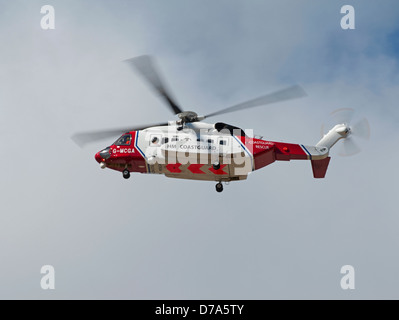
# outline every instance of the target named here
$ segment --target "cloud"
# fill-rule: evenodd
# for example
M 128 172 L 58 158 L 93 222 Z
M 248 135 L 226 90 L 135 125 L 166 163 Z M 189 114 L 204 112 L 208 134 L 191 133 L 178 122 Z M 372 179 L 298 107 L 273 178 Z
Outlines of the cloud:
M 397 50 L 394 43 L 399 6 L 394 2 L 354 1 L 357 25 L 354 32 L 339 29 L 341 1 L 253 1 L 246 3 L 239 1 L 122 1 L 52 1 L 56 11 L 56 30 L 47 32 L 40 29 L 40 1 L 1 1 L 0 38 L 5 45 L 1 52 L 0 96 L 2 157 L 0 245 L 1 261 L 0 296 L 4 298 L 229 298 L 233 299 L 292 298 L 348 298 L 339 287 L 341 265 L 352 264 L 359 276 L 360 286 L 352 293 L 354 298 L 393 298 L 397 296 L 396 270 L 399 262 L 392 254 L 398 241 L 395 195 L 398 173 L 395 169 L 398 112 Z M 154 54 L 178 101 L 187 109 L 207 113 L 299 82 L 309 94 L 307 98 L 216 118 L 265 135 L 265 139 L 311 144 L 318 142 L 321 125 L 335 108 L 352 107 L 368 118 L 372 127 L 372 138 L 368 144 L 360 142 L 364 152 L 351 158 L 339 158 L 334 150 L 326 180 L 313 180 L 309 162 L 279 162 L 250 175 L 247 181 L 230 184 L 222 194 L 217 194 L 210 183 L 174 180 L 159 176 L 135 175 L 127 182 L 116 172 L 99 170 L 93 155 L 110 140 L 81 150 L 69 138 L 76 131 L 133 125 L 174 119 L 160 100 L 120 61 L 144 53 Z M 40 289 L 40 266 L 53 263 L 56 270 L 56 292 L 46 293 Z

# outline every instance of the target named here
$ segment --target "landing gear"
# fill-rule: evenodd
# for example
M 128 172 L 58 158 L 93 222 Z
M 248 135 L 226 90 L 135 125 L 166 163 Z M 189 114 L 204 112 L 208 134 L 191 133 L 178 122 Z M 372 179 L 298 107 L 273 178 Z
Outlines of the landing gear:
M 123 175 L 123 178 L 128 179 L 130 178 L 130 172 L 126 169 L 122 171 Z
M 213 169 L 215 170 L 219 170 L 220 168 L 220 162 L 219 161 L 215 161 L 212 165 Z
M 221 184 L 220 182 L 216 184 L 216 191 L 220 193 L 221 192 L 223 191 L 223 187 L 222 182 Z

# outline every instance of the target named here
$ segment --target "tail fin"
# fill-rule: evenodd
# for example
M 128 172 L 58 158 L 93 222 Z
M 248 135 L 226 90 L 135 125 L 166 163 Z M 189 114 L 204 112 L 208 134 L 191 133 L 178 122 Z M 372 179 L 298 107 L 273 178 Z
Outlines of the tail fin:
M 327 169 L 330 161 L 330 157 L 325 158 L 320 160 L 311 160 L 312 167 L 314 178 L 324 178 L 326 174 Z

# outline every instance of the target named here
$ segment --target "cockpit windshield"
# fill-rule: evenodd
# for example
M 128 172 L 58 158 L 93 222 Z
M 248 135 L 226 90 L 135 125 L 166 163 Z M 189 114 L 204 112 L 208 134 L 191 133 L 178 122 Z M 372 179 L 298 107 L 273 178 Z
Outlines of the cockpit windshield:
M 126 134 L 124 135 L 117 140 L 114 144 L 114 145 L 119 146 L 127 146 L 131 144 L 132 137 L 131 134 Z

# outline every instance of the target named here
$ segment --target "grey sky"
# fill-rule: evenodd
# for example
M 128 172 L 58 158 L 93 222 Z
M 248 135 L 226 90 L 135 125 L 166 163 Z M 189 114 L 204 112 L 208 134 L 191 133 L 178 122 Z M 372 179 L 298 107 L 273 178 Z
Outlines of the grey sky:
M 2 149 L 0 236 L 0 298 L 35 298 L 46 299 L 79 298 L 187 299 L 352 298 L 398 298 L 399 277 L 397 192 L 399 175 L 397 167 L 398 111 L 399 4 L 395 1 L 352 0 L 348 1 L 177 1 L 32 1 L 0 0 L 0 138 Z M 173 120 L 173 116 L 138 76 L 120 61 L 143 54 L 154 55 L 175 96 L 184 108 L 204 114 L 299 82 L 309 94 L 307 98 L 213 118 L 250 129 L 268 139 L 315 145 L 320 138 L 320 128 L 333 110 L 343 107 L 356 108 L 359 117 L 367 117 L 373 130 L 369 143 L 360 142 L 363 152 L 353 157 L 339 157 L 334 147 L 326 180 L 313 180 L 310 162 L 277 162 L 250 175 L 247 181 L 231 183 L 221 195 L 215 192 L 213 183 L 173 180 L 160 176 L 134 175 L 126 182 L 118 172 L 100 169 L 94 158 L 95 153 L 113 141 L 105 141 L 80 149 L 69 138 L 74 132 Z M 56 291 L 43 291 L 40 287 L 40 267 L 46 264 L 54 265 L 56 272 Z M 344 292 L 340 287 L 340 267 L 347 264 L 354 265 L 356 272 L 356 290 Z M 356 30 L 344 31 L 340 28 L 340 7 L 345 4 L 354 5 L 356 12 Z M 43 31 L 40 27 L 40 7 L 45 4 L 53 5 L 56 12 L 56 30 Z

